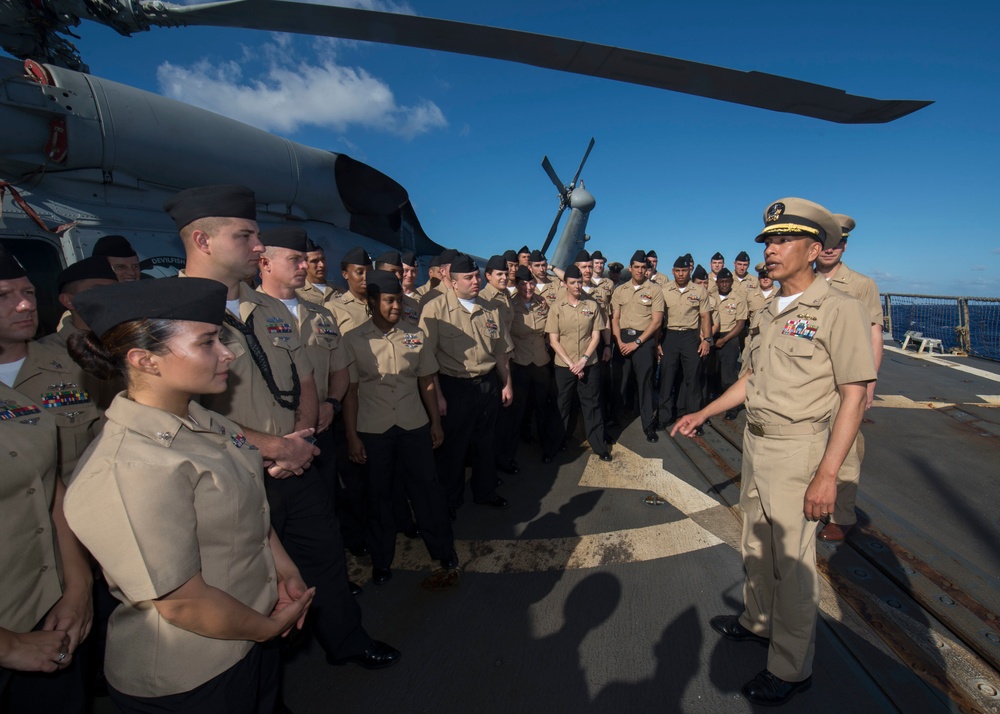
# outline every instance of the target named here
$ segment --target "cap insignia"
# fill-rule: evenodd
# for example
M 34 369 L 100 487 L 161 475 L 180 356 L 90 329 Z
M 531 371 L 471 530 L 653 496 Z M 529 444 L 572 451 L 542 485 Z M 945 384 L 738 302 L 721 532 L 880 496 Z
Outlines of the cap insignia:
M 780 219 L 785 210 L 785 204 L 778 202 L 771 205 L 766 212 L 765 223 L 772 223 Z

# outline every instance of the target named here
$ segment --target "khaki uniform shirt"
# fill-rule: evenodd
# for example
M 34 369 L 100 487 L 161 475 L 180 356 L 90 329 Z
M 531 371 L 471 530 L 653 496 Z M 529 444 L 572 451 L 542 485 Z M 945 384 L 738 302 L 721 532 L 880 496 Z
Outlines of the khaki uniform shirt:
M 56 421 L 50 413 L 29 396 L 0 383 L 0 544 L 0 567 L 3 573 L 3 586 L 0 590 L 0 627 L 19 633 L 31 631 L 62 595 L 60 561 L 50 511 L 54 497 L 57 469 L 57 442 Z
M 116 378 L 109 380 L 101 380 L 81 370 L 82 385 L 102 411 L 107 408 L 117 393 L 125 389 L 124 378 Z M 70 337 L 80 331 L 73 323 L 72 314 L 67 310 L 61 317 L 57 331 L 36 340 L 40 344 L 55 348 L 63 352 L 68 356 L 67 343 Z
M 748 324 L 752 324 L 752 319 L 766 304 L 770 300 L 779 292 L 779 288 L 773 285 L 770 291 L 770 295 L 765 296 L 758 284 L 756 289 L 748 295 L 747 299 L 748 307 Z
M 724 335 L 734 328 L 737 321 L 748 319 L 748 307 L 745 293 L 739 293 L 734 289 L 724 298 L 720 295 L 718 299 L 718 306 L 720 322 L 720 336 Z
M 347 367 L 346 355 L 341 347 L 341 335 L 334 316 L 331 311 L 324 307 L 310 302 L 300 300 L 297 323 L 300 340 L 311 362 L 319 400 L 321 402 L 329 397 L 329 382 L 331 374 Z
M 418 323 L 421 309 L 419 301 L 416 297 L 404 295 L 402 299 L 402 313 L 401 318 L 414 324 Z
M 558 334 L 560 343 L 570 358 L 577 362 L 583 356 L 593 336 L 593 332 L 605 329 L 607 324 L 603 311 L 593 299 L 581 295 L 581 299 L 576 306 L 571 305 L 568 299 L 562 299 L 549 313 L 545 328 L 546 334 Z M 587 361 L 587 367 L 598 363 L 598 353 L 601 349 L 601 343 L 599 339 L 597 348 Z M 556 352 L 555 364 L 560 367 L 569 368 Z
M 550 280 L 550 281 L 546 283 L 536 282 L 535 294 L 536 294 L 545 299 L 551 308 L 558 298 L 558 293 L 560 285 L 557 281 Z
M 255 643 L 250 641 L 213 639 L 184 630 L 167 622 L 150 602 L 180 587 L 200 571 L 205 581 L 262 614 L 269 614 L 277 600 L 276 572 L 269 544 L 270 516 L 263 483 L 261 454 L 244 438 L 238 425 L 192 402 L 188 409 L 193 421 L 127 399 L 121 393 L 107 410 L 108 421 L 100 437 L 82 459 L 65 498 L 65 513 L 71 528 L 99 562 L 114 596 L 123 603 L 113 611 L 109 624 L 105 674 L 113 687 L 128 694 L 147 698 L 189 691 L 238 663 Z
M 531 301 L 526 305 L 519 295 L 513 298 L 511 308 L 512 320 L 510 331 L 514 350 L 511 356 L 512 361 L 520 365 L 533 365 L 542 366 L 550 363 L 550 356 L 547 349 L 546 326 L 548 316 L 551 312 L 547 301 L 537 295 L 533 295 Z
M 435 287 L 432 282 L 429 278 L 427 282 L 417 287 L 414 293 L 418 301 L 431 290 Z
M 748 421 L 764 425 L 783 425 L 799 423 L 822 423 L 830 420 L 840 404 L 838 385 L 870 381 L 876 378 L 867 313 L 860 302 L 830 286 L 822 279 L 816 279 L 795 301 L 779 312 L 777 298 L 773 299 L 758 315 L 748 337 L 744 351 L 741 375 L 751 371 L 746 388 Z
M 589 296 L 597 302 L 601 306 L 605 313 L 605 317 L 608 318 L 610 314 L 611 302 L 611 297 L 615 286 L 609 278 L 595 278 L 593 289 L 589 292 Z
M 750 293 L 757 289 L 759 286 L 758 278 L 749 273 L 742 281 L 733 273 L 733 291 L 742 291 L 745 295 Z
M 395 425 L 406 430 L 414 430 L 427 424 L 429 420 L 419 392 L 418 378 L 432 375 L 438 371 L 438 364 L 433 351 L 427 347 L 424 332 L 415 324 L 402 320 L 385 334 L 370 320 L 344 336 L 344 347 L 349 362 L 350 382 L 358 384 L 358 407 L 357 430 L 364 433 L 383 434 Z
M 845 264 L 841 263 L 834 277 L 828 281 L 830 285 L 860 300 L 867 310 L 872 325 L 884 325 L 884 318 L 882 305 L 878 288 L 874 280 L 860 273 L 853 271 Z
M 68 479 L 80 456 L 97 435 L 102 425 L 102 411 L 98 405 L 99 395 L 91 392 L 88 388 L 100 385 L 100 381 L 85 373 L 64 349 L 29 341 L 27 356 L 18 373 L 13 387 L 33 400 L 54 417 L 57 426 L 59 447 L 59 473 L 64 480 Z
M 448 294 L 452 292 L 446 288 L 445 284 L 442 282 L 436 286 L 428 288 L 422 295 L 419 300 L 419 304 L 421 311 L 431 301 L 442 295 Z
M 672 281 L 672 278 L 658 271 L 647 280 L 661 287 L 665 286 Z
M 37 339 L 38 343 L 57 347 L 61 349 L 66 349 L 69 337 L 79 331 L 73 323 L 72 313 L 66 310 L 61 317 L 55 332 L 49 334 Z
M 437 358 L 440 374 L 460 378 L 471 378 L 484 376 L 496 367 L 497 361 L 510 349 L 509 340 L 498 311 L 477 297 L 471 313 L 461 304 L 453 290 L 444 295 L 436 298 L 425 305 L 421 315 L 420 328 L 424 333 L 426 343 Z
M 707 289 L 690 281 L 683 292 L 675 282 L 671 282 L 662 287 L 666 329 L 671 330 L 685 330 L 700 329 L 700 313 L 710 313 L 710 308 Z
M 283 436 L 292 432 L 295 425 L 295 411 L 282 406 L 273 396 L 265 379 L 251 356 L 243 333 L 224 323 L 219 339 L 236 355 L 229 367 L 230 375 L 227 390 L 220 394 L 202 395 L 201 401 L 204 406 L 247 428 L 275 436 Z M 312 373 L 312 363 L 302 345 L 292 317 L 282 302 L 265 294 L 255 291 L 241 282 L 239 288 L 240 312 L 239 319 L 244 322 L 253 314 L 254 334 L 261 345 L 270 366 L 274 382 L 279 391 L 288 392 L 293 389 L 292 366 L 296 369 L 299 380 Z
M 652 321 L 652 312 L 664 312 L 664 293 L 659 287 L 647 281 L 637 288 L 631 281 L 616 288 L 612 296 L 612 314 L 620 309 L 620 329 L 633 329 L 643 333 Z
M 717 293 L 709 293 L 709 298 L 710 316 L 712 324 L 713 335 L 717 334 L 720 323 L 719 304 L 719 297 Z
M 332 286 L 328 285 L 326 291 L 322 292 L 313 284 L 307 281 L 303 288 L 296 290 L 297 297 L 314 304 L 329 307 L 328 303 L 342 295 L 340 291 Z
M 487 283 L 479 292 L 479 298 L 483 300 L 499 312 L 500 317 L 504 325 L 509 333 L 513 317 L 511 309 L 512 298 L 508 292 L 499 290 Z
M 326 305 L 333 313 L 342 334 L 364 323 L 369 319 L 367 302 L 359 299 L 349 291 L 329 301 Z

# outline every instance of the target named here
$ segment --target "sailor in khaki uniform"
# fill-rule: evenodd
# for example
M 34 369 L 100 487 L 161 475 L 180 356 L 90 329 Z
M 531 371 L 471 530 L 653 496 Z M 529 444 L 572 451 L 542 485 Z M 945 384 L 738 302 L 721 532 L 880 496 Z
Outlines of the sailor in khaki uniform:
M 781 293 L 758 314 L 747 343 L 741 377 L 724 395 L 700 411 L 679 421 L 672 432 L 690 436 L 706 419 L 746 402 L 747 428 L 745 432 L 740 505 L 744 513 L 743 550 L 746 573 L 743 614 L 713 617 L 710 625 L 729 640 L 768 642 L 767 668 L 742 688 L 751 703 L 779 705 L 810 686 L 820 588 L 815 559 L 817 521 L 832 512 L 836 498 L 838 471 L 855 438 L 864 412 L 866 384 L 876 377 L 867 316 L 861 303 L 832 287 L 813 273 L 812 264 L 823 249 L 835 246 L 840 241 L 840 225 L 824 207 L 804 199 L 788 198 L 773 202 L 764 212 L 765 227 L 756 240 L 766 243 L 765 260 L 770 275 L 781 284 Z
M 141 277 L 140 263 L 136 251 L 125 237 L 120 235 L 105 235 L 96 242 L 92 251 L 92 256 L 102 256 L 107 259 L 119 282 L 138 281 Z
M 656 358 L 656 340 L 662 321 L 664 310 L 663 290 L 646 280 L 647 272 L 646 254 L 639 249 L 633 254 L 630 266 L 632 277 L 629 282 L 616 288 L 612 296 L 612 332 L 620 354 L 624 360 L 620 388 L 620 397 L 622 406 L 629 401 L 627 397 L 633 380 L 638 391 L 638 398 L 642 427 L 648 441 L 655 443 L 658 439 L 656 432 L 657 420 L 652 391 L 652 375 Z
M 337 320 L 338 326 L 343 334 L 344 333 L 368 320 L 366 297 L 366 288 L 365 275 L 372 266 L 371 256 L 361 247 L 355 247 L 346 253 L 341 262 L 342 275 L 348 284 L 348 290 L 339 296 L 328 301 L 326 305 L 334 314 Z
M 512 389 L 508 364 L 509 339 L 498 311 L 479 298 L 481 279 L 478 266 L 470 256 L 460 253 L 451 264 L 451 289 L 424 305 L 419 326 L 426 336 L 427 346 L 433 351 L 439 366 L 440 402 L 445 441 L 436 454 L 439 477 L 448 494 L 448 507 L 453 518 L 464 500 L 466 455 L 470 447 L 475 444 L 471 481 L 474 502 L 504 509 L 509 503 L 495 492 L 497 483 L 493 436 L 499 408 L 511 405 Z
M 507 267 L 507 292 L 512 297 L 516 291 L 515 278 L 516 269 L 520 264 L 517 252 L 511 249 L 504 252 L 503 257 Z
M 456 583 L 458 563 L 445 491 L 438 480 L 432 451 L 441 445 L 443 435 L 433 377 L 437 371 L 437 362 L 418 326 L 401 318 L 402 287 L 393 273 L 375 269 L 368 276 L 368 298 L 372 319 L 345 335 L 344 346 L 350 365 L 350 386 L 344 413 L 351 459 L 364 467 L 368 485 L 368 543 L 372 559 L 372 580 L 379 585 L 390 580 L 398 527 L 394 515 L 394 479 L 399 473 L 430 556 L 439 561 L 444 572 L 435 574 L 433 582 L 438 587 Z
M 721 252 L 717 252 L 710 258 L 710 268 L 708 276 L 709 280 L 709 292 L 716 292 L 716 282 L 718 273 L 725 267 L 725 260 Z
M 530 256 L 533 251 L 530 250 L 527 245 L 521 247 L 517 253 L 517 263 L 518 265 L 530 268 Z
M 869 315 L 872 347 L 877 373 L 880 367 L 883 350 L 883 313 L 879 290 L 874 280 L 849 268 L 842 260 L 850 233 L 857 225 L 850 216 L 834 214 L 842 229 L 842 237 L 837 246 L 823 251 L 816 261 L 817 274 L 826 279 L 829 284 L 861 301 Z M 855 503 L 864 452 L 864 436 L 860 431 L 838 475 L 838 488 L 837 503 L 828 523 L 820 532 L 818 538 L 830 542 L 841 542 L 856 522 Z M 870 408 L 873 401 L 876 381 L 868 382 L 866 409 Z
M 383 668 L 398 660 L 399 652 L 371 638 L 361 625 L 361 611 L 349 590 L 342 538 L 326 484 L 312 464 L 320 450 L 311 442 L 317 420 L 318 398 L 311 360 L 302 346 L 287 309 L 279 300 L 249 288 L 243 280 L 258 271 L 262 246 L 256 221 L 256 199 L 251 189 L 241 186 L 223 185 L 188 189 L 173 196 L 164 206 L 177 225 L 187 254 L 185 276 L 211 278 L 227 286 L 227 310 L 220 339 L 236 355 L 229 367 L 229 386 L 224 392 L 203 396 L 202 404 L 239 424 L 247 440 L 259 449 L 264 460 L 270 461 L 265 482 L 274 527 L 307 581 L 318 588 L 311 625 L 330 662 L 353 662 L 367 668 Z
M 702 381 L 701 379 L 702 403 L 707 405 L 711 395 L 718 393 L 719 367 L 716 351 L 712 350 L 705 360 Z M 715 292 L 709 292 L 708 296 L 711 325 L 711 335 L 714 341 L 719 333 L 720 326 L 719 303 L 719 295 Z M 693 268 L 691 281 L 708 291 L 709 287 L 708 275 L 703 266 L 699 264 Z
M 322 247 L 310 240 L 306 254 L 307 264 L 307 271 L 305 283 L 297 292 L 300 298 L 315 304 L 324 305 L 341 295 L 341 291 L 326 282 L 327 266 L 325 251 Z
M 739 344 L 739 337 L 742 333 L 746 324 L 748 311 L 745 293 L 736 289 L 733 284 L 733 276 L 728 269 L 724 268 L 717 277 L 717 293 L 716 300 L 719 317 L 718 335 L 713 336 L 715 347 L 720 369 L 720 393 L 724 392 L 737 381 L 739 370 L 738 363 L 740 355 Z M 738 409 L 729 409 L 725 415 L 725 420 L 735 420 Z
M 414 295 L 418 303 L 422 303 L 425 295 L 439 285 L 441 280 L 440 261 L 440 256 L 433 256 L 429 262 L 428 267 L 428 281 L 415 289 Z
M 755 270 L 758 280 L 758 287 L 749 294 L 747 298 L 748 306 L 748 325 L 753 324 L 753 319 L 756 313 L 760 311 L 777 291 L 774 285 L 774 281 L 769 276 L 765 262 L 761 262 L 755 266 Z
M 712 330 L 708 292 L 690 281 L 690 273 L 685 256 L 680 256 L 675 260 L 672 270 L 674 280 L 662 287 L 665 321 L 661 346 L 659 418 L 660 427 L 664 428 L 677 417 L 697 410 L 702 406 L 701 399 L 704 358 L 709 354 L 712 342 Z M 672 389 L 679 374 L 682 380 L 677 390 Z
M 403 312 L 402 319 L 415 324 L 419 321 L 420 303 L 413 290 L 416 276 L 416 268 L 407 264 L 406 259 L 415 265 L 415 258 L 412 252 L 404 254 L 394 250 L 390 250 L 379 255 L 374 262 L 375 269 L 393 273 L 403 286 L 402 305 Z M 411 288 L 408 293 L 404 284 L 407 279 L 408 275 Z
M 657 270 L 658 262 L 658 257 L 654 249 L 646 252 L 647 262 L 652 266 L 647 279 L 651 282 L 661 287 L 667 286 L 671 279 Z
M 732 277 L 733 281 L 732 290 L 741 291 L 748 294 L 757 288 L 758 285 L 757 280 L 754 276 L 749 274 L 750 257 L 746 251 L 741 251 L 734 260 L 734 268 L 732 272 Z
M 169 711 L 186 712 L 265 711 L 274 707 L 278 690 L 278 649 L 259 644 L 284 634 L 302 620 L 313 596 L 272 529 L 262 476 L 262 459 L 237 424 L 191 401 L 194 395 L 225 390 L 233 354 L 219 340 L 227 288 L 216 280 L 168 278 L 93 288 L 77 297 L 77 305 L 94 334 L 73 344 L 75 357 L 98 376 L 124 370 L 129 387 L 112 402 L 102 434 L 80 463 L 66 496 L 66 519 L 102 567 L 113 594 L 121 602 L 110 618 L 105 669 L 111 698 L 122 712 Z M 99 339 L 101 350 L 91 348 Z
M 511 306 L 511 297 L 508 289 L 509 283 L 508 261 L 503 255 L 493 255 L 488 260 L 484 270 L 486 283 L 479 292 L 479 298 L 498 313 L 506 334 L 510 335 L 512 322 L 514 318 Z M 515 422 L 515 412 L 513 403 L 510 409 L 503 409 L 498 413 L 496 427 L 494 434 L 494 451 L 497 469 L 508 474 L 518 474 L 519 468 L 514 453 L 508 450 L 512 435 L 517 433 L 520 421 Z M 513 382 L 514 378 L 512 366 L 512 386 L 517 389 Z M 513 256 L 516 261 L 516 253 L 509 251 Z
M 34 288 L 19 261 L 0 247 L 0 481 L 0 540 L 0 567 L 3 571 L 3 587 L 0 591 L 0 699 L 14 712 L 74 713 L 84 711 L 83 669 L 75 657 L 78 645 L 88 635 L 93 614 L 91 603 L 92 577 L 88 558 L 63 518 L 64 481 L 59 476 L 56 416 L 41 401 L 10 386 L 16 370 L 6 369 L 26 356 L 28 341 L 37 328 L 37 306 Z
M 582 291 L 583 277 L 579 268 L 573 264 L 565 272 L 566 292 L 549 313 L 545 328 L 555 355 L 555 375 L 558 391 L 558 406 L 566 436 L 572 431 L 575 414 L 572 409 L 574 395 L 578 396 L 588 441 L 594 453 L 603 461 L 611 461 L 610 451 L 605 442 L 604 421 L 600 403 L 601 389 L 601 372 L 598 365 L 606 319 L 600 306 Z
M 510 333 L 513 350 L 510 354 L 510 365 L 514 399 L 511 408 L 503 411 L 510 413 L 510 418 L 501 417 L 505 426 L 498 447 L 498 467 L 509 472 L 517 468 L 516 456 L 520 440 L 519 433 L 530 404 L 534 412 L 538 438 L 543 454 L 543 462 L 551 462 L 562 435 L 554 419 L 548 404 L 551 375 L 551 357 L 547 348 L 546 321 L 551 311 L 548 302 L 534 293 L 534 278 L 528 267 L 518 265 L 515 276 L 516 293 L 511 301 L 511 320 Z
M 67 310 L 62 316 L 55 332 L 38 339 L 40 343 L 65 349 L 69 336 L 87 327 L 73 308 L 72 298 L 78 293 L 90 287 L 112 284 L 118 281 L 106 258 L 98 256 L 83 259 L 62 270 L 57 277 L 58 301 Z
M 550 307 L 550 310 L 557 297 L 557 293 L 559 285 L 556 281 L 551 280 L 548 274 L 548 265 L 546 256 L 538 250 L 533 250 L 530 255 L 529 267 L 535 279 L 535 294 L 546 300 Z
M 490 257 L 486 264 L 484 272 L 486 283 L 479 292 L 479 298 L 489 304 L 491 308 L 498 311 L 506 329 L 509 333 L 512 318 L 511 309 L 511 298 L 508 288 L 508 272 L 506 259 L 499 255 L 495 255 Z

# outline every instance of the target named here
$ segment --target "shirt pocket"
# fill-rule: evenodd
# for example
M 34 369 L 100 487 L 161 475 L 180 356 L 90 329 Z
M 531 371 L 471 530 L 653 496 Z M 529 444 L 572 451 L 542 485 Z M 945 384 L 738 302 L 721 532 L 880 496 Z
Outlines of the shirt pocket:
M 815 343 L 805 338 L 779 336 L 772 345 L 773 354 L 772 361 L 773 377 L 783 381 L 797 383 L 804 383 L 814 378 L 813 356 L 816 349 Z

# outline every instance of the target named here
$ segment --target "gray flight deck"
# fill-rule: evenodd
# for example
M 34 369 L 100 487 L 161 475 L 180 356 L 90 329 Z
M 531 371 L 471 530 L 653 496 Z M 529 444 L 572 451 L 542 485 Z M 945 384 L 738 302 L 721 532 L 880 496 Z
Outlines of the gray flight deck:
M 285 672 L 285 702 L 293 712 L 513 713 L 612 712 L 745 712 L 753 709 L 738 690 L 767 663 L 764 646 L 722 640 L 707 624 L 713 615 L 739 611 L 743 597 L 737 502 L 741 415 L 735 424 L 716 418 L 703 439 L 675 441 L 661 431 L 659 444 L 647 444 L 636 421 L 627 426 L 607 465 L 583 448 L 570 448 L 552 465 L 542 465 L 536 445 L 522 445 L 517 455 L 522 470 L 500 489 L 512 507 L 499 511 L 467 503 L 454 526 L 464 570 L 460 583 L 448 591 L 427 591 L 421 586 L 433 567 L 421 543 L 401 536 L 392 581 L 378 588 L 369 581 L 370 561 L 351 558 L 352 577 L 365 588 L 359 598 L 368 632 L 403 651 L 399 665 L 379 672 L 327 665 L 318 645 L 305 636 L 290 650 Z M 843 546 L 819 546 L 823 591 L 812 689 L 785 706 L 789 713 L 999 711 L 1000 611 L 1000 365 L 966 358 L 916 357 L 889 346 L 883 362 L 875 406 L 866 415 L 867 451 L 859 500 L 860 523 Z M 646 505 L 644 497 L 656 493 L 664 504 Z M 98 700 L 97 711 L 106 711 L 107 700 Z

